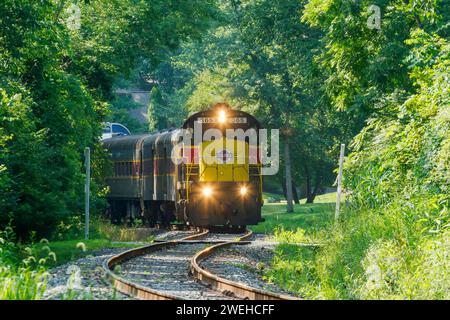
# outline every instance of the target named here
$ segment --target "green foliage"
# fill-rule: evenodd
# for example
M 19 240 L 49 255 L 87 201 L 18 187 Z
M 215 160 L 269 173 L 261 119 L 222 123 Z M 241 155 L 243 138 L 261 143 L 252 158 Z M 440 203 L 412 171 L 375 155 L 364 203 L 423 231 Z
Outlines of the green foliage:
M 305 234 L 305 230 L 300 228 L 297 228 L 297 229 L 293 231 L 289 230 L 285 230 L 282 226 L 278 227 L 274 230 L 274 237 L 277 241 L 285 243 L 304 243 L 308 242 L 308 240 Z
M 95 251 L 110 248 L 125 248 L 139 246 L 139 244 L 121 243 L 112 243 L 109 239 L 101 238 L 87 240 L 81 239 L 75 240 L 53 241 L 45 244 L 41 243 L 35 244 L 32 249 L 37 253 L 40 258 L 44 256 L 45 252 L 44 248 L 48 248 L 55 254 L 55 259 L 47 261 L 47 267 L 52 267 L 64 264 L 65 263 L 91 255 Z
M 66 22 L 69 14 L 65 11 L 73 1 L 55 1 L 5 0 L 0 5 L 0 127 L 0 228 L 11 221 L 20 238 L 28 237 L 30 230 L 36 230 L 40 235 L 51 236 L 60 224 L 71 224 L 70 219 L 83 211 L 83 149 L 88 146 L 92 148 L 93 204 L 94 212 L 101 211 L 105 204 L 103 198 L 106 193 L 101 178 L 106 169 L 106 157 L 98 142 L 101 130 L 101 122 L 105 119 L 114 84 L 117 79 L 129 76 L 143 60 L 154 67 L 171 50 L 175 50 L 181 42 L 193 38 L 198 38 L 215 14 L 215 4 L 214 0 L 189 2 L 169 1 L 133 1 L 129 0 L 76 2 L 81 11 L 80 29 L 69 29 Z M 121 120 L 128 120 L 123 110 L 123 101 L 113 100 L 113 113 Z
M 228 102 L 231 106 L 252 113 L 268 128 L 281 128 L 288 127 L 293 130 L 292 144 L 294 180 L 301 182 L 306 178 L 311 182 L 308 187 L 330 185 L 334 178 L 332 171 L 335 161 L 338 143 L 348 141 L 362 126 L 361 120 L 350 113 L 336 111 L 323 91 L 324 74 L 314 56 L 322 47 L 320 31 L 301 21 L 300 16 L 306 1 L 225 1 L 220 6 L 220 14 L 210 30 L 203 37 L 201 42 L 192 42 L 184 43 L 179 51 L 175 52 L 169 61 L 162 64 L 160 71 L 152 74 L 150 78 L 158 80 L 158 91 L 154 92 L 149 114 L 153 114 L 151 129 L 167 126 L 167 116 L 174 114 L 185 115 L 189 112 L 203 110 L 218 102 Z M 338 125 L 345 122 L 345 126 Z
M 256 231 L 273 233 L 282 243 L 267 278 L 309 298 L 384 299 L 449 299 L 450 141 L 449 35 L 449 0 L 396 1 L 296 0 L 193 1 L 161 0 L 150 1 L 106 0 L 77 2 L 81 10 L 80 30 L 67 28 L 65 8 L 72 2 L 56 1 L 4 0 L 0 5 L 0 228 L 11 224 L 20 239 L 36 237 L 31 231 L 61 239 L 78 238 L 82 236 L 83 148 L 92 147 L 93 209 L 99 212 L 104 206 L 104 196 L 108 191 L 100 179 L 108 169 L 105 153 L 98 144 L 101 122 L 109 116 L 128 125 L 137 131 L 146 131 L 128 118 L 127 108 L 132 105 L 128 99 L 113 97 L 114 86 L 133 77 L 147 87 L 153 87 L 149 112 L 151 116 L 150 131 L 179 125 L 189 112 L 200 110 L 222 100 L 254 114 L 269 128 L 288 128 L 292 130 L 293 176 L 296 181 L 307 180 L 309 188 L 332 183 L 338 144 L 354 137 L 345 166 L 344 185 L 351 192 L 350 205 L 338 224 L 332 225 L 333 204 L 298 205 L 293 215 L 285 216 L 283 205 L 274 204 L 264 207 L 266 222 L 255 227 Z M 42 294 L 44 265 L 55 256 L 44 243 L 40 254 L 18 245 L 8 230 L 0 235 L 0 284 L 4 298 L 37 298 Z M 94 228 L 100 237 L 129 239 L 133 236 L 119 228 L 100 223 Z M 370 5 L 378 5 L 382 12 L 380 29 L 369 29 Z M 324 246 L 315 250 L 291 245 L 306 240 L 320 241 Z M 62 257 L 75 257 L 73 243 L 62 247 Z
M 45 290 L 45 272 L 34 271 L 24 268 L 20 268 L 17 270 L 12 270 L 9 268 L 0 267 L 0 300 L 36 300 L 41 298 Z
M 285 209 L 285 204 L 281 203 L 268 203 L 264 204 L 262 214 L 265 220 L 264 222 L 260 223 L 256 226 L 250 226 L 249 228 L 254 232 L 270 234 L 276 234 L 280 235 L 285 231 L 295 232 L 298 229 L 301 234 L 302 230 L 306 230 L 307 236 L 311 239 L 316 239 L 320 230 L 324 229 L 327 224 L 331 222 L 334 215 L 334 203 L 328 203 L 328 198 L 322 199 L 319 196 L 317 204 L 304 204 L 304 200 L 300 205 L 296 204 L 294 207 L 294 212 L 291 214 L 286 214 Z
M 164 103 L 162 95 L 160 91 L 157 87 L 154 87 L 151 92 L 151 101 L 148 108 L 149 120 L 149 131 L 153 132 L 162 130 L 170 127 L 169 122 L 167 115 L 170 111 Z
M 448 1 L 379 1 L 383 13 L 381 30 L 369 30 L 365 24 L 367 18 L 366 9 L 371 2 L 351 2 L 332 0 L 327 2 L 310 1 L 302 17 L 305 21 L 324 30 L 326 47 L 317 57 L 322 67 L 328 70 L 326 92 L 339 109 L 351 109 L 371 116 L 366 126 L 353 140 L 352 151 L 346 162 L 344 176 L 345 187 L 351 191 L 351 207 L 345 211 L 340 222 L 329 228 L 322 238 L 325 243 L 311 258 L 292 253 L 278 258 L 274 263 L 275 269 L 273 279 L 309 298 L 350 299 L 449 299 L 448 255 L 450 162 L 449 143 L 450 122 L 448 117 L 450 101 L 448 73 L 450 61 L 447 31 L 448 17 Z M 301 274 L 296 281 L 295 274 Z
M 271 267 L 265 274 L 268 279 L 305 298 L 312 299 L 443 299 L 448 298 L 448 239 L 448 231 L 432 239 L 421 237 L 392 207 L 389 215 L 375 215 L 370 211 L 346 211 L 346 220 L 337 225 L 324 225 L 322 232 L 315 232 L 323 247 L 301 247 L 291 244 L 298 241 L 298 232 L 280 230 L 277 238 L 285 243 L 277 246 L 276 254 Z M 301 231 L 299 235 L 311 234 L 311 226 L 305 225 L 305 231 Z
M 142 220 L 136 219 L 131 227 L 123 225 L 116 225 L 112 224 L 109 220 L 99 218 L 93 221 L 91 228 L 91 232 L 95 238 L 102 239 L 106 239 L 110 241 L 123 242 L 151 242 L 154 240 L 154 236 L 151 233 L 151 229 L 146 228 L 142 228 Z
M 314 265 L 313 262 L 315 255 L 315 249 L 308 247 L 301 247 L 289 244 L 282 244 L 277 246 L 272 264 L 270 269 L 266 270 L 264 277 L 265 280 L 272 283 L 277 283 L 290 292 L 303 298 L 311 297 L 311 292 L 317 290 L 318 282 L 315 281 Z
M 54 20 L 54 3 L 46 1 L 38 4 L 25 1 L 4 1 L 0 6 L 2 18 L 0 36 L 2 49 L 2 59 L 0 80 L 1 94 L 0 125 L 3 135 L 7 137 L 0 154 L 5 173 L 9 178 L 9 183 L 2 186 L 5 190 L 1 211 L 0 226 L 4 226 L 12 219 L 14 227 L 20 236 L 27 236 L 30 230 L 38 230 L 41 235 L 50 235 L 57 223 L 82 208 L 82 200 L 79 195 L 83 185 L 83 177 L 81 173 L 82 151 L 85 146 L 94 144 L 99 132 L 98 120 L 102 110 L 95 103 L 89 91 L 76 75 L 67 72 L 61 63 L 70 52 L 67 48 L 68 30 L 62 25 Z M 14 24 L 10 23 L 9 19 L 14 19 Z
M 4 231 L 0 231 L 0 300 L 33 300 L 41 298 L 45 290 L 46 284 L 46 267 L 50 261 L 55 261 L 55 255 L 43 241 L 40 251 L 34 250 L 32 246 L 24 246 L 17 244 L 15 234 L 11 227 L 7 227 Z
M 352 200 L 356 210 L 367 210 L 366 221 L 350 216 L 342 232 L 348 232 L 351 227 L 366 231 L 363 240 L 356 238 L 341 244 L 338 253 L 350 255 L 357 260 L 353 264 L 356 271 L 351 282 L 353 289 L 349 292 L 343 290 L 338 294 L 361 298 L 398 298 L 427 299 L 448 298 L 449 291 L 444 285 L 449 282 L 447 261 L 431 258 L 441 256 L 448 239 L 448 230 L 450 220 L 448 187 L 450 172 L 448 146 L 450 123 L 448 115 L 449 93 L 448 69 L 450 63 L 448 42 L 437 36 L 420 30 L 413 31 L 407 43 L 412 46 L 409 60 L 412 62 L 410 76 L 415 85 L 415 91 L 402 104 L 392 99 L 387 108 L 397 108 L 398 113 L 389 117 L 374 118 L 355 140 L 355 151 L 348 159 L 345 183 L 347 187 L 353 190 Z M 355 252 L 356 240 L 360 249 Z M 361 260 L 363 270 L 357 267 Z M 367 224 L 373 230 L 367 231 Z M 436 285 L 440 281 L 444 286 Z M 328 266 L 330 271 L 335 268 Z
M 111 103 L 110 111 L 106 119 L 110 122 L 117 122 L 122 124 L 126 126 L 130 130 L 132 134 L 138 134 L 147 132 L 147 126 L 145 123 L 141 123 L 130 115 L 130 110 L 132 109 L 143 108 L 139 103 L 134 102 L 130 96 L 119 96 L 114 98 Z

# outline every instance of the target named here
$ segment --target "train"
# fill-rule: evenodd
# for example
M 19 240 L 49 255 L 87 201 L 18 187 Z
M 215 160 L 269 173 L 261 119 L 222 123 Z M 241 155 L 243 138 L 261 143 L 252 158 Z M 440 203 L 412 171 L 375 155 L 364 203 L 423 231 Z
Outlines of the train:
M 259 138 L 253 135 L 262 127 L 255 117 L 246 112 L 234 109 L 224 102 L 212 106 L 207 110 L 198 112 L 188 117 L 180 128 L 169 129 L 149 134 L 118 136 L 103 140 L 102 144 L 110 156 L 111 172 L 104 180 L 109 188 L 108 198 L 108 213 L 114 223 L 120 223 L 126 220 L 139 218 L 147 224 L 169 226 L 172 222 L 189 226 L 204 227 L 220 226 L 242 228 L 248 225 L 254 225 L 262 221 L 261 210 L 263 205 L 262 190 L 263 180 Z

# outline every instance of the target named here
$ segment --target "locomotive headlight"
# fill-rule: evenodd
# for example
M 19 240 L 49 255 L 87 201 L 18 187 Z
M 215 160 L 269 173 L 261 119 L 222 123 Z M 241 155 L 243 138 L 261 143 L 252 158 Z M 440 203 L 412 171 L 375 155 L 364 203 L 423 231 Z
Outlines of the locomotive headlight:
M 212 191 L 211 187 L 204 187 L 202 191 L 203 195 L 206 197 L 210 197 L 212 195 Z
M 226 112 L 224 110 L 220 110 L 222 111 L 219 111 L 218 121 L 221 123 L 225 123 L 226 121 Z
M 241 196 L 245 196 L 247 194 L 248 190 L 246 186 L 243 186 L 240 188 L 240 192 Z

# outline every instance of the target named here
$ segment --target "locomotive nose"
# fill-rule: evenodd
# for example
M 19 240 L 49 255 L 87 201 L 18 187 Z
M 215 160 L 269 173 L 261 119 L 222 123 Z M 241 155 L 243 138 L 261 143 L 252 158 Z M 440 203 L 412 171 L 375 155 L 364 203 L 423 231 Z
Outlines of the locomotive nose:
M 202 225 L 207 222 L 213 225 L 247 225 L 259 222 L 259 216 L 254 213 L 259 212 L 261 207 L 257 191 L 257 187 L 250 182 L 198 182 L 193 188 L 189 204 L 189 216 L 192 224 Z M 205 187 L 210 190 L 205 195 Z

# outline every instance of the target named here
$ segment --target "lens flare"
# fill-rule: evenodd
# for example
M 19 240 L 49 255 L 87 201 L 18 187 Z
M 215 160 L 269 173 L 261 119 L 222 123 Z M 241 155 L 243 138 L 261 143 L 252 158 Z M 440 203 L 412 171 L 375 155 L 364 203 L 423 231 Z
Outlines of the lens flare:
M 248 191 L 246 186 L 242 186 L 240 189 L 240 194 L 243 196 L 247 194 L 247 190 Z
M 209 187 L 204 187 L 202 191 L 204 196 L 206 197 L 210 197 L 212 194 L 212 189 Z
M 220 110 L 222 111 L 219 111 L 218 121 L 221 123 L 225 123 L 226 121 L 226 114 L 224 110 Z

